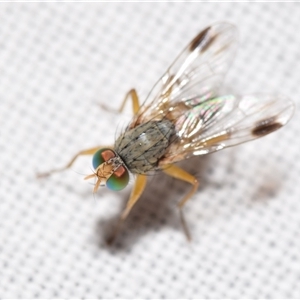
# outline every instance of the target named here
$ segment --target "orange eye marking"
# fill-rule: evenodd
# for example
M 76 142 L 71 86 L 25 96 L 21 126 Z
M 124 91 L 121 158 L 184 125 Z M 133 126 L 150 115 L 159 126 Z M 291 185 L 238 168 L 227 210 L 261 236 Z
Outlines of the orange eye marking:
M 126 171 L 125 167 L 121 166 L 117 168 L 114 172 L 114 173 L 117 177 L 121 177 Z
M 111 150 L 105 150 L 107 151 L 103 151 L 101 155 L 105 162 L 106 161 L 107 161 L 112 158 L 116 156 L 114 152 Z

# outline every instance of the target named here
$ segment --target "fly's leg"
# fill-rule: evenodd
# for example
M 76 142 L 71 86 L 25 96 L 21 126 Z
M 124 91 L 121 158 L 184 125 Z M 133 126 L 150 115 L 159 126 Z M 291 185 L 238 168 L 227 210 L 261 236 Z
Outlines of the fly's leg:
M 136 202 L 137 202 L 145 188 L 147 179 L 147 176 L 143 175 L 137 175 L 137 177 L 133 188 L 129 199 L 126 205 L 126 207 L 121 216 L 121 220 L 125 220 L 128 215 Z
M 65 170 L 71 167 L 76 160 L 79 156 L 89 155 L 93 155 L 95 152 L 101 148 L 105 148 L 100 146 L 98 147 L 91 148 L 89 149 L 83 150 L 78 153 L 72 158 L 68 164 L 61 168 L 51 170 L 47 172 L 38 174 L 37 175 L 38 178 L 46 177 L 54 173 L 60 172 Z
M 54 169 L 44 173 L 38 174 L 37 175 L 38 178 L 46 177 L 54 173 L 60 172 L 65 170 L 71 167 L 72 165 L 79 156 L 86 155 L 92 155 L 99 149 L 104 147 L 94 147 L 96 148 L 86 149 L 88 150 L 83 150 L 76 154 L 66 166 L 58 169 Z M 129 98 L 130 96 L 132 100 L 132 106 L 133 112 L 135 115 L 138 111 L 140 107 L 139 100 L 137 93 L 135 89 L 131 89 L 126 95 L 121 106 L 118 112 L 122 112 L 126 103 Z
M 170 166 L 163 170 L 164 172 L 170 176 L 183 181 L 190 183 L 192 187 L 191 191 L 180 201 L 178 205 L 180 212 L 180 217 L 183 228 L 185 233 L 188 240 L 191 240 L 191 236 L 189 232 L 188 227 L 183 214 L 183 207 L 184 205 L 194 194 L 197 191 L 199 184 L 198 180 L 192 175 L 180 168 L 174 165 L 170 165 Z
M 124 210 L 121 215 L 119 221 L 115 230 L 112 235 L 108 240 L 109 244 L 113 243 L 117 235 L 120 230 L 122 224 L 129 214 L 131 210 L 135 204 L 139 199 L 145 188 L 147 179 L 147 176 L 143 175 L 137 175 L 136 180 L 129 199 Z
M 131 89 L 126 95 L 118 112 L 121 113 L 123 110 L 128 99 L 131 97 L 132 103 L 132 108 L 134 116 L 137 112 L 138 112 L 140 108 L 139 99 L 137 93 L 135 89 Z
M 134 116 L 138 111 L 140 107 L 139 100 L 139 98 L 135 89 L 131 89 L 125 96 L 121 106 L 119 110 L 116 110 L 108 107 L 104 104 L 100 104 L 101 107 L 106 110 L 112 112 L 117 113 L 121 113 L 124 109 L 126 103 L 129 98 L 131 98 L 132 104 L 132 108 Z
M 123 110 L 128 99 L 131 97 L 133 114 L 136 115 L 138 112 L 140 108 L 139 98 L 136 90 L 135 89 L 131 89 L 126 95 L 118 112 L 121 113 Z M 165 98 L 168 99 L 171 93 L 172 89 L 171 87 L 164 95 Z M 163 108 L 167 107 L 167 103 L 169 100 L 166 102 L 164 102 L 161 108 L 163 109 Z

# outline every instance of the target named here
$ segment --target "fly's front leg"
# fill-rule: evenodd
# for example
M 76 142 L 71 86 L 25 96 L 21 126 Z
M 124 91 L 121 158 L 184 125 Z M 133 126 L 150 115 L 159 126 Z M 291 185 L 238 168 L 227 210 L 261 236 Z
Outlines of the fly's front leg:
M 115 239 L 117 235 L 120 230 L 122 224 L 127 217 L 131 210 L 135 204 L 139 199 L 145 188 L 147 179 L 147 176 L 143 175 L 137 175 L 136 180 L 129 199 L 124 210 L 121 215 L 117 226 L 114 232 L 110 238 L 108 239 L 108 243 L 111 244 Z
M 135 89 L 131 89 L 126 95 L 121 106 L 119 110 L 119 114 L 120 113 L 122 112 L 129 97 L 131 97 L 132 103 L 132 108 L 134 116 L 138 111 L 139 111 L 140 107 L 139 99 L 137 93 Z
M 140 106 L 139 102 L 139 98 L 135 89 L 131 89 L 125 96 L 125 97 L 119 110 L 116 110 L 108 107 L 104 104 L 100 104 L 101 107 L 106 110 L 112 112 L 117 113 L 115 112 L 121 113 L 124 109 L 126 103 L 129 98 L 131 98 L 132 104 L 132 109 L 134 116 L 139 110 Z
M 105 148 L 100 146 L 98 147 L 91 148 L 89 149 L 83 150 L 78 153 L 72 158 L 68 164 L 61 168 L 51 170 L 47 172 L 38 174 L 37 175 L 38 178 L 46 177 L 54 173 L 60 172 L 65 170 L 71 167 L 76 160 L 79 156 L 89 155 L 93 155 L 95 152 L 101 148 Z
M 184 205 L 194 194 L 197 191 L 199 184 L 198 180 L 192 175 L 180 168 L 174 165 L 170 165 L 170 166 L 163 170 L 164 172 L 170 176 L 183 181 L 190 183 L 192 187 L 191 191 L 180 201 L 178 205 L 180 212 L 180 216 L 183 228 L 188 240 L 192 240 L 183 214 L 183 207 Z

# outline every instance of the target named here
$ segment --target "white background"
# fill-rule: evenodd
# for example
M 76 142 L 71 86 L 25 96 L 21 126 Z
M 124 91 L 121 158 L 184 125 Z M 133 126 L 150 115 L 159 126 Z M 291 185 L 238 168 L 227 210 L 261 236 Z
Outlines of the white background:
M 300 126 L 298 109 L 289 124 L 278 132 L 259 140 L 207 156 L 187 161 L 180 165 L 198 177 L 201 183 L 199 190 L 186 207 L 185 213 L 193 238 L 191 243 L 187 242 L 181 228 L 176 204 L 190 187 L 163 174 L 150 178 L 147 188 L 126 222 L 115 245 L 109 248 L 105 242 L 128 198 L 133 180 L 123 192 L 115 193 L 103 188 L 94 196 L 92 182 L 83 181 L 83 177 L 91 172 L 90 157 L 80 159 L 70 170 L 43 180 L 37 180 L 34 174 L 64 165 L 78 150 L 98 145 L 108 145 L 114 142 L 116 129 L 123 127 L 130 116 L 130 110 L 126 110 L 125 117 L 103 110 L 100 103 L 118 109 L 126 92 L 133 87 L 137 88 L 142 99 L 180 51 L 201 29 L 216 21 L 228 21 L 238 26 L 240 38 L 239 51 L 224 84 L 227 91 L 241 94 L 262 92 L 285 94 L 299 104 L 300 83 L 300 6 L 296 3 L 42 3 L 0 3 L 0 288 L 0 297 L 140 297 L 144 298 L 255 297 L 300 297 L 300 168 L 299 145 Z

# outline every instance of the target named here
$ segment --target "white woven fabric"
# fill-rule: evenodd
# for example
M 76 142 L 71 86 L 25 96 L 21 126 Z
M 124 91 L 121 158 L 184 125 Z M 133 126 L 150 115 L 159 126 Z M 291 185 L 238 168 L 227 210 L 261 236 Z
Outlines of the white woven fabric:
M 132 182 L 123 192 L 115 193 L 103 188 L 96 195 L 92 194 L 92 182 L 83 181 L 83 177 L 91 172 L 90 156 L 82 158 L 69 170 L 43 180 L 37 180 L 34 174 L 64 165 L 79 150 L 98 145 L 108 145 L 114 142 L 116 129 L 124 126 L 130 117 L 129 106 L 124 117 L 101 109 L 100 103 L 115 109 L 119 107 L 125 94 L 130 88 L 136 87 L 142 99 L 184 46 L 204 27 L 216 21 L 228 21 L 239 27 L 240 47 L 225 83 L 226 90 L 241 94 L 262 92 L 285 94 L 300 105 L 299 44 L 300 12 L 298 3 L 186 3 L 1 3 L 0 10 L 0 220 L 0 297 L 32 297 L 167 298 L 228 298 L 255 297 L 268 298 L 300 298 L 300 193 L 299 110 L 287 126 L 268 137 L 205 157 L 197 158 L 184 162 L 181 166 L 198 177 L 201 183 L 199 190 L 186 206 L 185 213 L 193 238 L 191 243 L 187 242 L 182 231 L 176 204 L 191 186 L 161 174 L 150 179 L 146 190 L 126 222 L 115 245 L 109 248 L 105 242 L 128 198 Z

